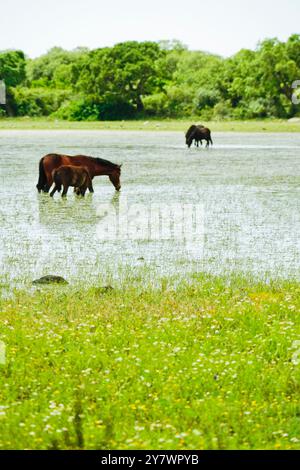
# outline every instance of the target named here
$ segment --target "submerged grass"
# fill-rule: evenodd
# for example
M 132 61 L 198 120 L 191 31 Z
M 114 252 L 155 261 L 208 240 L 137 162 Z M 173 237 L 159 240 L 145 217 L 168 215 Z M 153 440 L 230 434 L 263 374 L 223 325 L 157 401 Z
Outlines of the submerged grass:
M 145 285 L 125 285 L 119 289 L 102 289 L 96 286 L 83 288 L 56 286 L 38 289 L 34 292 L 15 291 L 12 298 L 2 298 L 0 302 L 0 340 L 6 344 L 6 362 L 0 366 L 0 445 L 2 449 L 292 449 L 300 449 L 300 368 L 296 341 L 300 340 L 300 284 L 296 282 L 255 283 L 238 277 L 226 279 L 196 274 L 192 279 L 175 287 L 166 280 L 157 288 Z
M 290 121 L 277 119 L 263 120 L 237 121 L 215 121 L 205 122 L 197 116 L 191 116 L 190 118 L 180 119 L 171 119 L 155 120 L 151 119 L 120 121 L 66 121 L 49 118 L 29 118 L 25 117 L 15 118 L 0 118 L 0 130 L 40 130 L 60 130 L 119 130 L 134 131 L 138 130 L 151 131 L 180 131 L 185 132 L 191 124 L 201 122 L 207 125 L 215 132 L 300 132 L 300 120 Z

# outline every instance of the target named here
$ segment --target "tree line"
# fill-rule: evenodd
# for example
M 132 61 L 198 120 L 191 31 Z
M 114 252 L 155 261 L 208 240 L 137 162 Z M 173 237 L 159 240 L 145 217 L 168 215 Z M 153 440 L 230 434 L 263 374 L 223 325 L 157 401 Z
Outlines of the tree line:
M 205 120 L 216 119 L 288 118 L 299 114 L 300 110 L 291 100 L 293 82 L 300 79 L 300 35 L 294 34 L 284 43 L 275 38 L 262 41 L 255 50 L 243 49 L 228 59 L 201 51 L 191 51 L 178 41 L 142 42 L 131 41 L 93 50 L 79 48 L 69 51 L 56 47 L 38 58 L 28 59 L 22 51 L 9 50 L 0 52 L 0 77 L 6 84 L 6 105 L 0 106 L 0 116 L 49 116 L 70 120 L 107 120 L 137 118 L 141 117 L 172 118 L 196 115 Z

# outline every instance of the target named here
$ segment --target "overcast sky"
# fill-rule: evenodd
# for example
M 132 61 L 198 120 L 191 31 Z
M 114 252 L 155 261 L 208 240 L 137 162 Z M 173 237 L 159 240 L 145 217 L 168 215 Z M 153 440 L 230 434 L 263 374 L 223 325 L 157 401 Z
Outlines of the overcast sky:
M 178 39 L 193 50 L 200 49 L 226 56 L 232 55 L 242 48 L 255 48 L 258 42 L 267 37 L 278 37 L 282 40 L 286 40 L 290 34 L 300 32 L 300 0 L 156 0 L 0 0 L 0 50 L 9 49 L 21 49 L 32 58 L 45 52 L 55 45 L 68 49 L 72 49 L 78 46 L 93 48 L 108 46 L 127 40 L 147 40 Z

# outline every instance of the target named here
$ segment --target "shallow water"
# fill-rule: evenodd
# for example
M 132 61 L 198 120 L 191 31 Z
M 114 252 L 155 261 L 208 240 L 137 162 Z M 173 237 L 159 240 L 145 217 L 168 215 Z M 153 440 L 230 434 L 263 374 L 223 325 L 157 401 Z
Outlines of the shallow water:
M 27 282 L 46 274 L 58 274 L 72 281 L 91 281 L 100 275 L 109 280 L 129 270 L 134 273 L 142 271 L 154 280 L 162 276 L 173 274 L 184 276 L 189 272 L 204 271 L 216 274 L 235 272 L 251 274 L 260 277 L 300 277 L 300 230 L 299 198 L 300 192 L 300 134 L 254 134 L 214 133 L 214 148 L 185 148 L 183 133 L 90 131 L 0 131 L 1 152 L 0 157 L 1 179 L 0 237 L 1 241 L 0 261 L 2 277 L 17 284 Z M 65 201 L 57 194 L 53 201 L 48 195 L 38 194 L 35 188 L 38 176 L 38 162 L 41 156 L 50 152 L 90 155 L 105 158 L 117 163 L 122 163 L 122 191 L 117 195 L 107 177 L 95 177 L 94 182 L 95 193 L 84 198 L 75 197 L 71 188 Z M 178 203 L 178 210 L 170 215 L 170 230 L 164 238 L 152 238 L 150 214 L 154 207 L 162 204 L 167 209 Z M 109 225 L 117 214 L 123 215 L 120 224 L 122 229 L 127 213 L 130 226 L 138 220 L 141 227 L 135 227 L 138 236 L 125 238 L 119 232 L 106 238 L 103 226 Z M 181 237 L 174 237 L 174 227 L 186 228 L 181 210 L 192 206 L 199 208 L 200 217 L 193 219 L 191 227 L 198 230 L 193 236 L 187 232 Z M 134 215 L 134 204 L 141 204 Z

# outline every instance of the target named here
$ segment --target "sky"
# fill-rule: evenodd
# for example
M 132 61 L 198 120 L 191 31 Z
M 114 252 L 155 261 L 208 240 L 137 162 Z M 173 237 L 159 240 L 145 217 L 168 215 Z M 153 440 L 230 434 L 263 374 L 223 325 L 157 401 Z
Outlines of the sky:
M 263 38 L 277 37 L 281 40 L 286 40 L 292 33 L 300 33 L 300 0 L 155 0 L 7 0 L 0 0 L 0 50 L 13 49 L 21 49 L 30 57 L 37 57 L 56 45 L 70 50 L 80 46 L 91 48 L 111 46 L 119 42 L 130 40 L 148 40 L 152 41 L 178 39 L 192 50 L 204 50 L 227 57 L 235 53 L 242 48 L 254 49 Z

